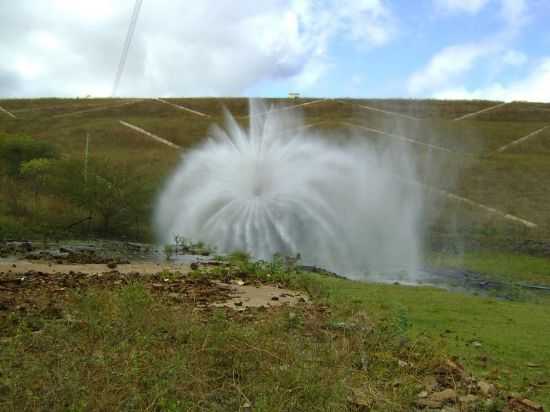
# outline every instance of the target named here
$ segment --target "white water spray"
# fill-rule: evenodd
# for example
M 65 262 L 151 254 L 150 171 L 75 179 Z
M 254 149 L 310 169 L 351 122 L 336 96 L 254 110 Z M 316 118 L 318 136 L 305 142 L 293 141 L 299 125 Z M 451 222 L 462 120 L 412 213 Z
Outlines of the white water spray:
M 261 105 L 252 102 L 249 131 L 244 131 L 230 114 L 226 115 L 226 128 L 212 127 L 207 141 L 183 155 L 181 162 L 159 199 L 155 215 L 156 228 L 161 242 L 171 243 L 176 235 L 215 246 L 219 252 L 245 251 L 257 258 L 269 260 L 276 253 L 291 256 L 300 253 L 303 264 L 313 265 L 355 278 L 374 273 L 404 271 L 411 273 L 418 267 L 420 250 L 420 220 L 422 209 L 422 196 L 417 187 L 404 184 L 396 176 L 414 180 L 416 172 L 413 158 L 401 148 L 397 151 L 387 147 L 383 150 L 359 136 L 343 141 L 342 136 L 322 136 L 305 128 L 301 116 L 289 110 L 267 110 Z

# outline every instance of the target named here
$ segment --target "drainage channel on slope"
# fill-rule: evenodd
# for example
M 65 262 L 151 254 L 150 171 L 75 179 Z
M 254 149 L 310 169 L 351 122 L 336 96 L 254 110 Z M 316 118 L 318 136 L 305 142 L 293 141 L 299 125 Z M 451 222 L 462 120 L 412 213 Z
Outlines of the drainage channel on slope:
M 550 125 L 547 125 L 528 134 L 503 146 L 497 149 L 493 152 L 491 154 L 501 153 L 514 146 L 520 144 L 533 137 L 534 137 L 550 127 Z
M 0 112 L 4 113 L 5 114 L 14 119 L 17 119 L 17 117 L 12 113 L 6 109 L 1 106 L 0 107 Z
M 465 115 L 453 119 L 453 121 L 459 121 L 472 117 L 477 116 L 477 115 L 491 111 L 512 103 L 513 102 L 504 102 L 493 106 L 479 110 L 475 112 L 469 113 Z
M 204 117 L 210 117 L 210 115 L 178 104 L 167 101 L 161 98 L 156 98 L 155 100 L 162 103 L 170 106 L 179 110 L 186 111 L 199 116 Z
M 181 149 L 182 147 L 170 141 L 152 133 L 148 131 L 130 123 L 120 120 L 119 121 L 120 124 L 137 132 L 147 136 L 161 143 L 171 147 L 175 149 Z

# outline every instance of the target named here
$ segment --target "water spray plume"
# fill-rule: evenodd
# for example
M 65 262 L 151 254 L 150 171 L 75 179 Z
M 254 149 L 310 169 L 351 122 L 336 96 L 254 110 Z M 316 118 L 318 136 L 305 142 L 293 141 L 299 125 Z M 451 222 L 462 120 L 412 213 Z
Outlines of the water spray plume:
M 249 130 L 245 130 L 227 113 L 225 128 L 213 127 L 204 143 L 184 154 L 179 165 L 160 196 L 155 215 L 157 233 L 162 242 L 170 242 L 178 235 L 214 246 L 219 252 L 245 251 L 260 259 L 271 259 L 275 253 L 290 256 L 300 254 L 303 264 L 318 266 L 359 279 L 369 273 L 404 270 L 412 272 L 419 264 L 420 217 L 422 210 L 422 196 L 418 189 L 403 184 L 396 176 L 406 174 L 408 179 L 414 179 L 416 169 L 412 156 L 402 150 L 381 149 L 359 136 L 349 139 L 334 135 L 326 136 L 305 128 L 302 117 L 294 111 L 269 110 L 257 102 L 251 102 Z

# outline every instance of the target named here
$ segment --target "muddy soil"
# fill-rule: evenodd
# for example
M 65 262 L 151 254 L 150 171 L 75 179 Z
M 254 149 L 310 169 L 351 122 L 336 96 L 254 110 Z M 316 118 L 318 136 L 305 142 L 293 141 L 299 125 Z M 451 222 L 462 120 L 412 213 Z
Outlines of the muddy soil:
M 0 280 L 5 280 L 16 275 L 30 279 L 40 275 L 43 279 L 56 279 L 65 276 L 65 280 L 72 278 L 80 280 L 111 273 L 115 276 L 120 275 L 123 283 L 126 277 L 140 275 L 153 277 L 161 272 L 173 272 L 185 275 L 189 273 L 191 264 L 209 264 L 215 260 L 210 256 L 187 254 L 176 254 L 167 259 L 163 250 L 155 245 L 129 242 L 99 240 L 84 242 L 52 242 L 48 243 L 24 241 L 0 242 Z M 549 294 L 549 290 L 533 288 L 529 285 L 520 286 L 504 282 L 495 281 L 475 272 L 465 270 L 424 268 L 412 279 L 405 273 L 387 273 L 377 276 L 367 276 L 366 281 L 393 283 L 414 286 L 433 286 L 450 290 L 473 294 L 488 295 L 503 299 L 514 300 L 523 292 Z M 266 292 L 264 297 L 250 297 L 234 300 L 229 299 L 227 305 L 236 309 L 245 308 L 249 305 L 272 306 L 282 303 L 295 304 L 295 299 L 291 296 L 276 296 L 274 291 Z M 341 277 L 339 275 L 309 266 L 301 266 L 301 270 L 319 273 L 323 275 Z M 245 285 L 233 284 L 234 295 L 247 294 L 241 288 Z M 305 297 L 299 296 L 297 301 Z
M 109 241 L 104 240 L 84 241 L 42 242 L 24 240 L 22 241 L 10 241 L 0 242 L 0 258 L 15 257 L 19 259 L 24 258 L 28 260 L 41 260 L 54 261 L 58 263 L 94 263 L 99 264 L 112 262 L 117 263 L 126 263 L 130 261 L 157 261 L 162 260 L 163 254 L 158 246 L 133 242 Z
M 251 283 L 239 279 L 211 280 L 204 277 L 195 277 L 190 273 L 200 265 L 216 264 L 211 259 L 201 256 L 186 255 L 167 261 L 153 246 L 115 242 L 95 244 L 44 245 L 27 242 L 12 242 L 3 246 L 3 255 L 0 259 L 0 320 L 13 312 L 39 314 L 46 317 L 62 317 L 63 305 L 77 293 L 93 288 L 114 289 L 137 281 L 159 298 L 168 299 L 174 304 L 191 304 L 197 308 L 227 307 L 241 312 L 249 308 L 263 308 L 308 303 L 308 297 L 303 293 L 286 289 L 280 286 L 257 282 Z

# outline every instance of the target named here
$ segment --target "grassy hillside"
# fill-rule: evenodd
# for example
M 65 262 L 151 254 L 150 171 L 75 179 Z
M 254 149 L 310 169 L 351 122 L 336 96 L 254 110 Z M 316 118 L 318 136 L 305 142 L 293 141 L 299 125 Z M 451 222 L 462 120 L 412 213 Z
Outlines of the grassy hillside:
M 360 100 L 271 99 L 267 103 L 288 106 L 306 104 L 295 110 L 303 113 L 306 123 L 330 138 L 345 135 L 359 135 L 374 142 L 392 142 L 416 153 L 424 183 L 438 189 L 445 189 L 476 202 L 535 223 L 537 227 L 533 229 L 503 218 L 472 205 L 440 198 L 442 214 L 429 216 L 435 238 L 444 238 L 457 231 L 478 238 L 488 234 L 502 239 L 501 245 L 513 238 L 515 244 L 525 239 L 550 239 L 550 210 L 547 206 L 550 193 L 550 163 L 550 128 L 544 130 L 525 141 L 497 153 L 504 146 L 550 124 L 550 104 L 516 102 L 509 104 L 487 101 L 388 100 L 377 99 Z M 178 151 L 121 125 L 120 120 L 133 124 L 185 148 L 190 147 L 204 139 L 212 123 L 223 123 L 224 108 L 234 114 L 244 126 L 248 121 L 248 100 L 239 98 L 203 99 L 178 98 L 165 100 L 168 104 L 152 99 L 26 99 L 0 100 L 0 106 L 13 113 L 16 119 L 0 113 L 0 134 L 23 134 L 55 144 L 65 157 L 83 159 L 86 133 L 90 134 L 90 157 L 105 158 L 116 164 L 125 164 L 131 169 L 139 168 L 158 188 L 180 158 Z M 33 224 L 30 214 L 23 213 L 16 218 L 25 227 Z M 0 221 L 10 220 L 9 211 L 0 209 Z M 151 232 L 147 231 L 129 236 L 147 238 Z M 206 115 L 204 116 L 173 106 L 178 105 Z M 152 190 L 148 201 L 152 203 L 156 192 Z M 487 110 L 474 116 L 463 117 L 482 110 Z M 395 136 L 411 139 L 406 141 Z M 427 144 L 417 144 L 409 140 Z

